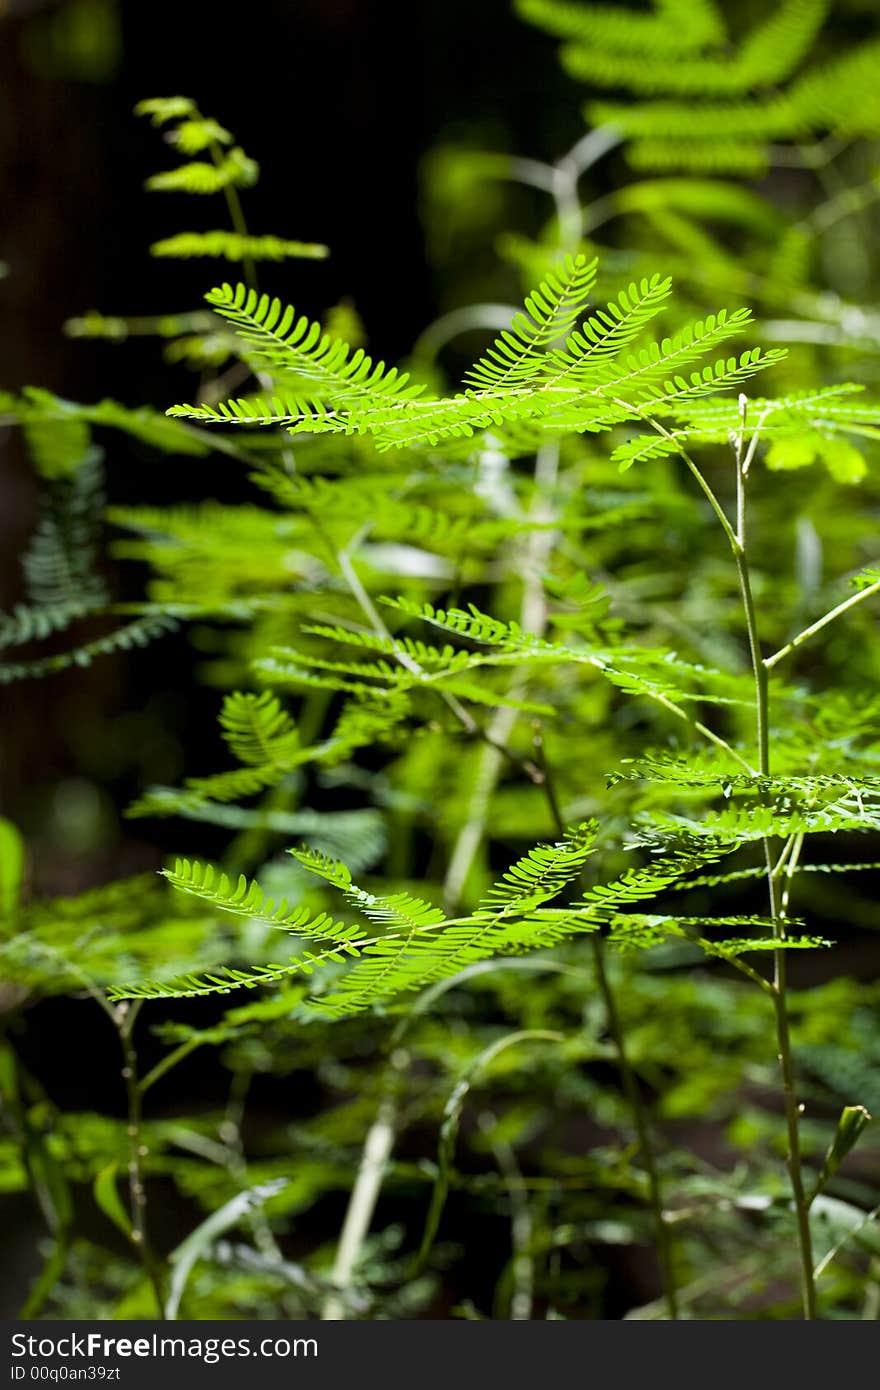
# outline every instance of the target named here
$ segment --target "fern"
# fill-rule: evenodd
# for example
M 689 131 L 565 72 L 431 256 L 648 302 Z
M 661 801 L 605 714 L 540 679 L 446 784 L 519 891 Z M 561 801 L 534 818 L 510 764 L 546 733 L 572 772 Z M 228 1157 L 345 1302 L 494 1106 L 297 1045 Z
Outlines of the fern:
M 192 161 L 153 175 L 148 178 L 145 186 L 151 191 L 178 192 L 201 195 L 215 194 L 230 186 L 245 188 L 253 186 L 258 181 L 259 169 L 255 162 L 247 157 L 242 149 L 236 146 L 214 163 L 203 161 Z
M 494 391 L 503 388 L 511 389 L 533 378 L 538 361 L 559 341 L 568 336 L 586 304 L 597 275 L 597 263 L 578 256 L 561 265 L 558 272 L 541 283 L 525 303 L 525 314 L 519 313 L 513 319 L 510 330 L 500 336 L 486 354 L 466 375 L 465 382 L 474 388 Z
M 286 240 L 269 235 L 261 236 L 246 235 L 219 230 L 203 232 L 183 232 L 153 243 L 150 248 L 151 255 L 160 258 L 184 259 L 199 258 L 222 258 L 234 263 L 245 260 L 278 262 L 287 259 L 324 259 L 329 253 L 328 248 L 321 244 Z
M 220 717 L 224 738 L 235 755 L 241 762 L 257 765 L 284 762 L 297 753 L 299 748 L 299 737 L 288 715 L 282 709 L 276 697 L 267 692 L 258 695 L 236 692 L 226 697 Z
M 0 684 L 8 684 L 19 680 L 45 677 L 72 667 L 86 667 L 97 657 L 144 647 L 154 640 L 174 630 L 178 625 L 174 617 L 159 615 L 137 619 L 118 628 L 106 636 L 89 641 L 72 650 L 29 661 L 0 664 Z
M 555 897 L 580 874 L 588 858 L 594 851 L 599 829 L 597 822 L 588 822 L 569 833 L 565 840 L 552 846 L 538 845 L 508 869 L 502 879 L 478 906 L 475 913 L 476 917 L 501 918 L 513 913 L 526 913 Z
M 871 76 L 876 63 L 877 45 L 871 38 L 828 62 L 809 63 L 830 9 L 829 0 L 785 0 L 774 12 L 759 18 L 733 43 L 728 38 L 720 11 L 710 4 L 692 6 L 685 0 L 656 0 L 651 13 L 619 14 L 607 7 L 542 0 L 516 0 L 523 17 L 566 41 L 562 49 L 562 63 L 573 77 L 594 87 L 626 89 L 640 101 L 590 101 L 586 111 L 590 124 L 611 126 L 629 138 L 628 156 L 635 169 L 709 171 L 750 177 L 765 171 L 771 155 L 770 141 L 803 141 L 806 136 L 830 131 L 843 136 L 875 136 L 880 118 Z
M 302 396 L 232 400 L 213 406 L 175 406 L 168 415 L 214 423 L 285 425 L 291 432 L 361 434 L 374 439 L 380 448 L 434 445 L 445 439 L 468 439 L 478 432 L 535 424 L 543 434 L 599 431 L 677 402 L 739 385 L 751 375 L 782 360 L 783 351 L 752 349 L 707 365 L 685 377 L 679 372 L 742 331 L 749 321 L 749 311 L 720 312 L 624 356 L 624 350 L 660 308 L 670 289 L 658 276 L 633 286 L 577 331 L 567 332 L 584 308 L 595 270 L 581 255 L 570 259 L 526 301 L 526 310 L 466 378 L 465 390 L 453 397 L 426 397 L 424 386 L 408 384 L 407 376 L 322 333 L 319 326 L 242 286 L 224 286 L 207 296 L 214 309 L 237 324 L 246 360 L 269 367 L 280 387 L 287 381 L 306 392 Z M 567 333 L 562 348 L 554 340 Z

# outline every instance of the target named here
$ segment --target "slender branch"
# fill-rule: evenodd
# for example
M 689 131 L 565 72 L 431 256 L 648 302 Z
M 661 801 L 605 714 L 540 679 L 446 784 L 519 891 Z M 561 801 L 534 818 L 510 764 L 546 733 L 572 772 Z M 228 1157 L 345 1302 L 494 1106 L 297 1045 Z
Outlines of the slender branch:
M 839 604 L 819 619 L 804 629 L 771 656 L 764 661 L 765 668 L 769 671 L 782 660 L 843 614 L 863 601 L 880 593 L 880 579 Z
M 743 457 L 744 439 L 747 421 L 748 399 L 745 394 L 740 394 L 739 398 L 740 420 L 740 427 L 737 433 L 735 449 L 737 506 L 736 538 L 740 546 L 745 549 L 746 540 L 745 531 L 746 516 L 745 499 L 745 475 L 743 467 Z
M 199 1036 L 194 1036 L 187 1039 L 167 1054 L 138 1083 L 138 1088 L 141 1098 L 163 1076 L 193 1051 L 203 1044 L 205 1040 Z
M 728 540 L 737 570 L 755 685 L 756 727 L 760 774 L 770 775 L 769 691 L 769 669 L 780 657 L 765 661 L 761 654 L 758 626 L 745 543 L 746 529 L 746 503 L 745 484 L 749 467 L 756 451 L 763 419 L 759 418 L 746 455 L 742 456 L 742 440 L 745 430 L 746 408 L 741 399 L 741 425 L 736 445 L 737 493 L 737 529 L 733 529 L 723 509 L 697 466 L 669 432 L 657 420 L 648 420 L 655 430 L 675 443 L 676 448 L 712 506 Z M 788 1143 L 788 1167 L 797 1222 L 804 1318 L 811 1321 L 817 1314 L 808 1205 L 803 1182 L 799 1130 L 800 1111 L 796 1098 L 786 993 L 786 970 L 785 949 L 774 951 L 774 978 L 771 994 L 774 1005 L 779 1063 L 781 1068 Z M 777 875 L 788 853 L 792 854 L 786 872 L 790 880 L 796 866 L 795 848 L 786 846 L 778 865 L 774 865 L 769 837 L 762 840 L 766 860 L 770 911 L 775 934 L 781 942 L 785 940 L 784 913 L 779 900 Z
M 799 1129 L 800 1109 L 796 1096 L 788 1014 L 785 948 L 774 951 L 774 976 L 772 992 L 787 1134 L 787 1161 L 797 1225 L 800 1260 L 800 1277 L 804 1319 L 814 1320 L 817 1313 L 808 1199 L 804 1188 Z M 738 510 L 741 515 L 742 543 L 738 535 L 732 549 L 739 579 L 756 691 L 756 720 L 760 773 L 770 776 L 769 697 L 768 667 L 761 655 L 757 618 L 751 587 L 748 560 L 745 545 L 745 493 L 746 463 L 737 456 Z M 766 860 L 769 903 L 774 935 L 781 944 L 785 941 L 785 917 L 792 877 L 796 869 L 804 836 L 795 836 L 783 850 L 778 862 L 774 865 L 770 839 L 766 837 L 762 840 Z M 779 890 L 779 873 L 784 873 L 786 886 L 781 900 Z M 757 429 L 749 452 L 753 455 L 758 433 Z
M 638 406 L 619 398 L 615 398 L 614 403 L 639 418 L 674 445 L 676 451 L 683 460 L 698 484 L 716 515 L 734 552 L 741 546 L 738 537 L 717 497 L 698 466 L 674 436 L 655 418 L 645 415 Z
M 600 934 L 590 937 L 596 978 L 603 1003 L 608 1028 L 617 1056 L 618 1065 L 625 1096 L 634 1121 L 639 1148 L 648 1180 L 649 1200 L 654 1226 L 664 1293 L 671 1321 L 678 1318 L 675 1269 L 670 1228 L 665 1216 L 662 1187 L 642 1095 L 629 1056 L 615 995 L 608 976 L 605 961 L 605 943 Z M 564 835 L 565 827 L 554 785 L 554 780 L 545 761 L 545 793 L 559 834 Z M 537 739 L 539 754 L 543 759 L 543 743 Z
M 331 1276 L 331 1280 L 337 1291 L 327 1297 L 321 1315 L 323 1320 L 343 1320 L 347 1315 L 347 1304 L 344 1296 L 350 1287 L 359 1255 L 373 1216 L 386 1166 L 392 1150 L 396 1126 L 396 1108 L 392 1096 L 386 1096 L 367 1135 L 357 1175 L 347 1208 Z
M 248 237 L 248 228 L 237 189 L 233 183 L 228 182 L 223 185 L 223 194 L 234 231 L 243 238 Z M 245 279 L 249 288 L 257 289 L 257 280 L 254 260 L 249 254 L 243 257 L 243 267 Z M 218 170 L 222 165 L 223 158 L 221 149 L 216 142 L 211 142 L 210 153 Z
M 678 1304 L 670 1228 L 665 1216 L 662 1188 L 643 1101 L 636 1077 L 629 1059 L 615 996 L 606 971 L 604 941 L 599 935 L 591 936 L 596 975 L 611 1037 L 618 1057 L 618 1065 L 625 1094 L 635 1124 L 639 1147 L 649 1186 L 649 1202 L 655 1229 L 662 1281 L 670 1319 L 678 1319 Z
M 513 1287 L 510 1298 L 509 1313 L 511 1320 L 528 1320 L 532 1319 L 534 1292 L 533 1223 L 527 1188 L 517 1162 L 514 1150 L 507 1140 L 497 1134 L 497 1118 L 490 1112 L 485 1112 L 479 1116 L 478 1122 L 490 1145 L 507 1188 L 511 1212 L 511 1243 L 512 1247 L 511 1270 Z
M 761 654 L 756 611 L 751 587 L 750 576 L 745 550 L 738 545 L 733 553 L 737 571 L 745 617 L 750 654 L 756 689 L 756 716 L 759 769 L 762 776 L 769 776 L 770 765 L 768 706 L 768 673 Z
M 801 1294 L 805 1320 L 815 1320 L 818 1316 L 809 1214 L 809 1202 L 803 1181 L 799 1128 L 801 1108 L 797 1102 L 787 1003 L 787 965 L 785 949 L 774 951 L 773 1001 L 775 1013 L 779 1063 L 781 1072 L 788 1144 L 787 1163 L 798 1230 Z M 781 942 L 785 940 L 785 912 L 779 897 L 779 885 L 771 860 L 768 841 L 764 841 L 767 858 L 770 909 L 774 924 L 774 934 Z M 785 873 L 789 884 L 796 866 L 794 850 Z M 788 899 L 788 886 L 785 893 L 786 904 Z
M 500 756 L 509 760 L 538 785 L 541 779 L 541 772 L 531 760 L 523 759 L 508 747 L 496 717 L 486 729 L 475 719 L 457 697 L 437 687 L 437 693 L 468 734 L 485 742 Z M 347 552 L 343 550 L 336 553 L 337 563 L 352 593 L 377 635 L 388 641 L 395 659 L 414 676 L 422 677 L 426 674 L 420 664 L 398 646 L 359 578 Z M 498 713 L 515 713 L 505 710 Z
M 150 1245 L 146 1221 L 146 1199 L 142 1160 L 147 1151 L 142 1142 L 142 1095 L 138 1080 L 138 1061 L 133 1039 L 134 1026 L 140 1010 L 140 1001 L 116 1005 L 115 1018 L 123 1053 L 123 1065 L 122 1074 L 126 1089 L 128 1116 L 127 1131 L 130 1143 L 129 1170 L 129 1182 L 131 1213 L 131 1240 L 139 1256 L 156 1301 L 159 1319 L 164 1318 L 164 1299 L 158 1263 Z

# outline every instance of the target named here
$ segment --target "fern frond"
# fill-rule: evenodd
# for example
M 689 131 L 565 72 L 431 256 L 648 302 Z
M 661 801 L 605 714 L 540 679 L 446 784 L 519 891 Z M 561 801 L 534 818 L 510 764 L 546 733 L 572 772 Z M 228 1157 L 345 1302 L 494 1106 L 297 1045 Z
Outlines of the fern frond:
M 623 290 L 615 301 L 611 301 L 584 321 L 566 340 L 564 348 L 558 348 L 550 354 L 553 367 L 560 367 L 558 374 L 551 369 L 552 384 L 565 380 L 587 385 L 602 378 L 596 374 L 606 360 L 613 359 L 641 333 L 647 324 L 661 311 L 671 292 L 671 280 L 655 275 Z
M 146 98 L 139 101 L 134 108 L 135 115 L 149 116 L 154 126 L 160 126 L 169 122 L 198 116 L 198 109 L 192 99 L 184 96 Z
M 179 192 L 201 195 L 215 194 L 230 186 L 241 188 L 253 187 L 259 176 L 259 167 L 256 162 L 249 158 L 239 146 L 231 148 L 217 163 L 193 161 L 151 176 L 145 181 L 145 186 L 149 191 Z
M 39 520 L 22 559 L 28 601 L 38 609 L 53 609 L 58 614 L 72 614 L 77 607 L 87 611 L 103 606 L 107 599 L 106 585 L 97 570 L 98 534 L 104 501 L 102 458 L 100 451 L 91 449 L 60 476 L 54 477 L 41 497 Z
M 512 913 L 524 914 L 555 897 L 580 874 L 588 858 L 594 851 L 600 828 L 596 821 L 588 821 L 568 832 L 565 838 L 552 845 L 537 845 L 525 856 L 512 865 L 478 905 L 474 913 L 477 918 L 502 918 Z
M 212 865 L 197 860 L 177 859 L 172 869 L 161 870 L 162 874 L 175 888 L 225 911 L 289 931 L 297 936 L 322 941 L 345 942 L 354 938 L 358 932 L 349 925 L 332 919 L 325 913 L 314 914 L 305 907 L 291 908 L 285 900 L 278 902 L 268 896 L 257 882 L 240 875 L 235 881 Z
M 26 644 L 31 642 L 43 640 L 54 633 L 64 631 L 75 622 L 94 613 L 96 607 L 88 602 L 71 601 L 67 603 L 31 607 L 19 604 L 8 614 L 0 614 L 0 648 Z
M 752 843 L 768 837 L 796 834 L 837 833 L 841 831 L 880 830 L 880 806 L 857 790 L 819 805 L 803 804 L 793 797 L 781 797 L 769 804 L 755 805 L 733 802 L 699 820 L 679 814 L 654 812 L 645 826 L 643 839 L 650 844 L 658 833 L 667 836 L 681 834 L 708 842 L 716 838 L 741 844 Z
M 240 284 L 234 288 L 226 283 L 206 295 L 207 301 L 216 312 L 234 323 L 249 353 L 273 368 L 288 373 L 307 384 L 312 398 L 319 400 L 331 392 L 342 400 L 386 398 L 412 400 L 426 389 L 421 384 L 410 384 L 408 375 L 374 361 L 359 348 L 352 351 L 343 340 L 330 338 L 320 327 L 303 316 L 297 317 L 292 307 L 284 308 L 279 300 L 260 295 Z
M 784 0 L 777 10 L 747 34 L 736 52 L 729 58 L 713 58 L 707 54 L 691 57 L 679 54 L 672 63 L 647 62 L 645 52 L 610 50 L 592 42 L 567 45 L 562 52 L 563 63 L 572 76 L 599 86 L 624 87 L 642 95 L 675 94 L 725 96 L 743 96 L 757 89 L 773 87 L 788 78 L 809 50 L 827 12 L 829 0 Z
M 350 871 L 344 864 L 312 849 L 291 849 L 291 854 L 307 869 L 342 892 L 348 900 L 370 919 L 382 924 L 402 925 L 413 930 L 439 926 L 445 922 L 445 913 L 435 905 L 406 893 L 378 895 L 370 893 L 353 883 Z
M 72 650 L 27 662 L 0 664 L 0 685 L 24 679 L 40 678 L 75 666 L 86 667 L 97 657 L 146 646 L 152 641 L 176 629 L 178 625 L 176 618 L 160 614 L 137 619 L 105 636 L 82 645 Z
M 694 840 L 669 853 L 659 855 L 643 866 L 626 870 L 624 874 L 612 882 L 596 885 L 587 890 L 580 901 L 586 908 L 586 914 L 597 920 L 605 920 L 621 906 L 644 901 L 665 892 L 672 886 L 680 883 L 695 871 L 724 857 L 736 847 L 734 838 L 723 840 L 719 835 L 718 842 L 705 844 Z
M 567 258 L 554 274 L 549 275 L 525 301 L 526 314 L 516 314 L 509 329 L 500 335 L 486 354 L 466 374 L 465 381 L 472 389 L 492 391 L 514 387 L 532 379 L 544 355 L 556 342 L 569 334 L 575 321 L 584 310 L 597 273 L 597 260 L 588 262 L 583 255 Z
M 329 964 L 339 965 L 358 954 L 358 942 L 344 941 L 328 949 L 292 958 L 287 962 L 253 966 L 243 970 L 226 965 L 202 974 L 193 973 L 172 977 L 167 980 L 148 980 L 125 985 L 111 985 L 107 991 L 108 999 L 112 1002 L 130 999 L 176 999 L 228 993 L 241 988 L 255 988 L 284 983 L 297 976 L 308 978 L 317 967 Z
M 104 426 L 121 431 L 163 452 L 202 456 L 209 452 L 210 445 L 194 431 L 181 423 L 147 407 L 128 408 L 110 399 L 87 405 L 68 401 L 42 388 L 26 387 L 20 398 L 4 397 L 0 409 L 0 414 L 7 414 L 32 431 L 38 425 L 71 427 L 78 425 Z M 70 460 L 70 447 L 65 443 L 64 452 L 68 464 Z
M 234 142 L 231 133 L 213 119 L 194 114 L 188 118 L 179 120 L 170 137 L 174 145 L 188 155 L 198 154 L 214 145 L 227 146 Z
M 758 178 L 766 173 L 770 161 L 769 150 L 765 144 L 743 138 L 682 139 L 656 139 L 642 138 L 633 140 L 627 150 L 627 160 L 635 171 L 662 173 L 672 170 L 695 175 L 738 176 L 745 178 Z
M 679 58 L 682 53 L 699 51 L 708 46 L 723 43 L 726 37 L 722 16 L 713 0 L 690 0 L 684 5 L 659 0 L 652 11 L 630 11 L 617 6 L 577 3 L 573 0 L 515 0 L 515 6 L 521 17 L 553 36 L 590 43 L 598 48 L 623 53 L 636 51 L 655 58 Z
M 225 740 L 237 758 L 242 762 L 253 765 L 284 763 L 299 752 L 299 737 L 295 727 L 275 696 L 267 691 L 260 694 L 235 692 L 225 697 L 219 719 Z
M 201 232 L 183 232 L 156 242 L 150 246 L 150 253 L 157 258 L 187 259 L 196 258 L 222 258 L 231 262 L 254 261 L 280 261 L 291 258 L 306 259 L 325 259 L 329 254 L 329 248 L 323 244 L 286 240 L 270 235 L 247 235 L 220 230 Z
M 267 399 L 239 399 L 213 405 L 171 407 L 169 416 L 217 423 L 285 425 L 293 434 L 334 434 L 370 437 L 379 450 L 434 445 L 442 441 L 469 440 L 478 432 L 508 433 L 519 448 L 534 448 L 546 436 L 603 431 L 631 419 L 666 412 L 678 401 L 727 389 L 781 360 L 784 351 L 751 349 L 682 376 L 678 373 L 742 331 L 750 320 L 749 310 L 722 311 L 686 326 L 675 335 L 625 354 L 628 346 L 664 304 L 670 284 L 656 275 L 632 286 L 578 329 L 569 332 L 583 305 L 595 268 L 582 257 L 574 257 L 543 281 L 513 325 L 472 369 L 463 391 L 451 397 L 431 397 L 402 374 L 350 348 L 276 300 L 228 284 L 207 296 L 216 311 L 236 324 L 247 360 L 256 366 L 268 364 L 280 388 L 293 387 L 296 394 Z

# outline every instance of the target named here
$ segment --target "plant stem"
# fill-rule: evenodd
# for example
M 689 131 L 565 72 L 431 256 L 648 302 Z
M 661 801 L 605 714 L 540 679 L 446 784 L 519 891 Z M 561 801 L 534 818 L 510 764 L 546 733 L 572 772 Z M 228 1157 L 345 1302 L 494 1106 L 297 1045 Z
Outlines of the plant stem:
M 126 1088 L 128 1115 L 127 1133 L 130 1141 L 129 1182 L 131 1209 L 131 1240 L 139 1256 L 156 1301 L 159 1319 L 164 1318 L 164 1300 L 158 1263 L 150 1245 L 146 1222 L 146 1196 L 144 1184 L 142 1159 L 146 1152 L 141 1142 L 142 1104 L 142 1091 L 138 1081 L 138 1062 L 133 1040 L 133 1030 L 140 1008 L 140 1000 L 117 1006 L 114 1015 L 123 1053 L 123 1067 L 122 1074 Z
M 817 1313 L 808 1199 L 804 1190 L 799 1130 L 800 1109 L 796 1096 L 787 1002 L 786 955 L 784 948 L 774 951 L 774 976 L 771 994 L 775 1015 L 778 1058 L 781 1072 L 788 1147 L 787 1160 L 797 1225 L 800 1260 L 800 1277 L 804 1319 L 814 1320 Z M 768 667 L 761 654 L 757 617 L 751 586 L 745 538 L 746 497 L 745 492 L 746 466 L 741 459 L 741 442 L 737 449 L 737 531 L 732 548 L 740 585 L 756 691 L 756 725 L 760 774 L 770 776 L 769 691 Z M 763 846 L 766 860 L 769 901 L 774 935 L 780 943 L 785 941 L 785 917 L 790 881 L 796 867 L 801 845 L 794 843 L 784 868 L 785 853 L 775 866 L 769 838 L 763 838 Z M 782 872 L 787 876 L 784 903 L 780 902 L 779 885 Z M 745 410 L 743 406 L 743 429 L 745 422 Z
M 799 633 L 790 641 L 763 662 L 765 669 L 769 671 L 784 658 L 841 615 L 863 601 L 880 593 L 880 579 L 845 600 Z
M 385 1169 L 394 1141 L 396 1125 L 395 1105 L 392 1096 L 386 1096 L 367 1135 L 357 1175 L 347 1208 L 331 1276 L 332 1283 L 339 1292 L 328 1295 L 321 1313 L 322 1320 L 342 1320 L 348 1315 L 344 1296 L 350 1285 L 362 1246 L 368 1232 L 378 1198 Z
M 788 1144 L 787 1162 L 797 1223 L 800 1255 L 800 1279 L 804 1318 L 813 1321 L 818 1317 L 809 1213 L 809 1201 L 804 1187 L 800 1147 L 799 1124 L 801 1109 L 797 1102 L 787 1003 L 787 965 L 785 949 L 774 951 L 774 974 L 772 994 L 775 1014 L 779 1063 L 781 1072 Z M 771 915 L 774 925 L 774 935 L 781 941 L 785 941 L 785 919 L 791 880 L 796 869 L 804 837 L 800 835 L 795 838 L 784 874 L 785 886 L 780 900 L 780 868 L 773 865 L 769 839 L 764 841 Z
M 480 739 L 501 758 L 507 758 L 534 782 L 540 782 L 540 772 L 530 760 L 521 758 L 508 747 L 496 717 L 486 729 L 476 721 L 457 697 L 437 686 L 437 693 L 468 734 Z M 396 643 L 357 574 L 346 549 L 334 553 L 341 572 L 353 595 L 376 633 L 390 644 L 395 659 L 415 677 L 425 676 L 423 668 Z M 501 710 L 499 714 L 515 712 Z
M 655 1155 L 648 1128 L 647 1117 L 639 1086 L 627 1053 L 622 1026 L 613 989 L 607 974 L 605 959 L 605 945 L 601 936 L 595 935 L 591 938 L 596 976 L 606 1015 L 609 1032 L 617 1053 L 619 1070 L 627 1101 L 633 1117 L 643 1164 L 648 1179 L 650 1207 L 653 1219 L 662 1282 L 670 1319 L 678 1319 L 678 1304 L 674 1263 L 670 1230 L 664 1214 L 663 1193 Z
M 623 1028 L 614 992 L 606 968 L 604 939 L 598 933 L 591 937 L 595 974 L 604 1007 L 609 1034 L 613 1042 L 625 1096 L 632 1115 L 649 1188 L 649 1203 L 652 1214 L 663 1289 L 670 1319 L 678 1320 L 678 1307 L 674 1261 L 670 1228 L 665 1218 L 662 1187 L 652 1142 L 650 1136 L 646 1111 L 637 1079 L 628 1055 Z M 549 805 L 560 835 L 564 835 L 565 827 L 550 770 L 544 761 L 544 784 Z M 542 743 L 538 740 L 539 755 L 542 755 Z
M 680 445 L 675 446 L 715 512 L 730 545 L 737 570 L 755 684 L 756 727 L 760 775 L 770 776 L 769 689 L 769 669 L 794 645 L 836 615 L 836 610 L 767 662 L 762 658 L 756 611 L 751 586 L 746 543 L 746 477 L 757 447 L 763 417 L 758 422 L 745 457 L 743 451 L 747 402 L 740 397 L 741 421 L 735 447 L 737 516 L 735 530 L 699 468 Z M 804 1319 L 816 1319 L 817 1312 L 808 1203 L 803 1182 L 799 1132 L 800 1109 L 796 1097 L 788 1015 L 785 949 L 774 951 L 774 978 L 770 992 L 774 1003 L 778 1056 L 781 1071 L 788 1144 L 787 1162 L 797 1223 Z M 785 938 L 785 913 L 779 902 L 779 878 L 786 856 L 785 851 L 775 866 L 769 839 L 762 840 L 766 860 L 770 911 L 775 936 L 781 943 Z M 648 420 L 654 430 L 669 439 L 674 438 L 657 420 Z M 786 873 L 790 879 L 797 861 L 793 850 Z M 852 605 L 853 599 L 840 609 Z
M 242 238 L 248 238 L 248 229 L 239 195 L 234 183 L 226 183 L 223 187 L 223 194 L 234 232 Z M 257 289 L 256 269 L 253 259 L 249 254 L 243 258 L 243 269 L 246 282 L 250 289 Z M 211 142 L 210 153 L 217 169 L 222 168 L 223 158 L 222 150 L 216 142 Z

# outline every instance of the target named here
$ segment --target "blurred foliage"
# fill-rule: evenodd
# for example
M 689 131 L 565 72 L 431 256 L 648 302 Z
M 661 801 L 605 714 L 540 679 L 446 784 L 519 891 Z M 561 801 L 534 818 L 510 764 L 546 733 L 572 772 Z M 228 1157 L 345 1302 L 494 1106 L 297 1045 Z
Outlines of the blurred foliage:
M 225 200 L 227 228 L 171 235 L 153 254 L 239 261 L 246 284 L 213 292 L 204 311 L 131 320 L 89 311 L 67 326 L 77 339 L 155 335 L 168 359 L 193 369 L 192 407 L 79 405 L 37 390 L 0 399 L 3 420 L 21 425 L 46 501 L 23 560 L 23 601 L 2 619 L 3 680 L 37 678 L 185 627 L 197 678 L 217 690 L 217 770 L 188 766 L 181 786 L 147 780 L 129 814 L 174 820 L 166 842 L 189 857 L 166 870 L 46 902 L 31 893 L 19 834 L 0 821 L 2 1192 L 30 1192 L 47 1230 L 43 1268 L 25 1304 L 31 1316 L 150 1317 L 173 1295 L 187 1317 L 667 1317 L 655 1247 L 659 1190 L 683 1318 L 797 1318 L 798 1263 L 765 951 L 784 921 L 814 949 L 790 955 L 788 1005 L 813 1256 L 823 1317 L 880 1316 L 877 1139 L 861 1113 L 880 1106 L 876 910 L 878 653 L 872 613 L 878 512 L 877 117 L 872 32 L 853 39 L 851 6 L 792 2 L 775 11 L 668 0 L 637 8 L 519 0 L 521 15 L 564 41 L 563 64 L 588 93 L 586 134 L 556 161 L 448 145 L 425 160 L 425 228 L 447 312 L 419 338 L 403 376 L 363 355 L 369 331 L 346 302 L 329 308 L 326 331 L 256 293 L 261 261 L 322 256 L 326 247 L 248 232 L 243 206 L 260 169 L 224 128 L 183 97 L 142 102 L 177 159 L 151 187 Z M 25 1064 L 20 1041 L 40 1000 L 61 994 L 102 1012 L 126 1082 L 127 1118 L 59 1108 Z M 172 458 L 220 453 L 248 471 L 253 500 L 104 509 L 99 450 L 119 430 Z M 736 452 L 748 459 L 750 580 L 764 652 L 777 653 L 836 604 L 853 604 L 791 653 L 771 688 L 772 774 L 761 766 L 737 566 L 680 450 L 687 446 L 726 513 L 736 513 Z M 168 1077 L 194 1054 L 221 1067 L 229 1102 L 219 1112 L 194 1083 L 188 1114 L 166 1104 Z M 75 850 L 78 824 L 108 834 L 102 805 L 75 781 L 56 807 L 55 844 Z M 147 592 L 138 604 L 109 602 L 100 551 L 108 527 L 115 557 L 145 567 Z M 291 1118 L 260 1106 L 261 1087 L 274 1078 L 299 1098 Z M 768 917 L 761 842 L 786 853 Z M 217 865 L 200 860 L 206 826 L 225 848 Z M 482 358 L 458 391 L 461 341 Z M 453 951 L 417 949 L 440 925 Z M 563 377 L 573 387 L 562 406 L 545 404 Z M 352 968 L 365 923 L 376 939 Z M 557 101 L 583 99 L 561 76 Z M 163 1208 L 185 1216 L 163 1230 Z

